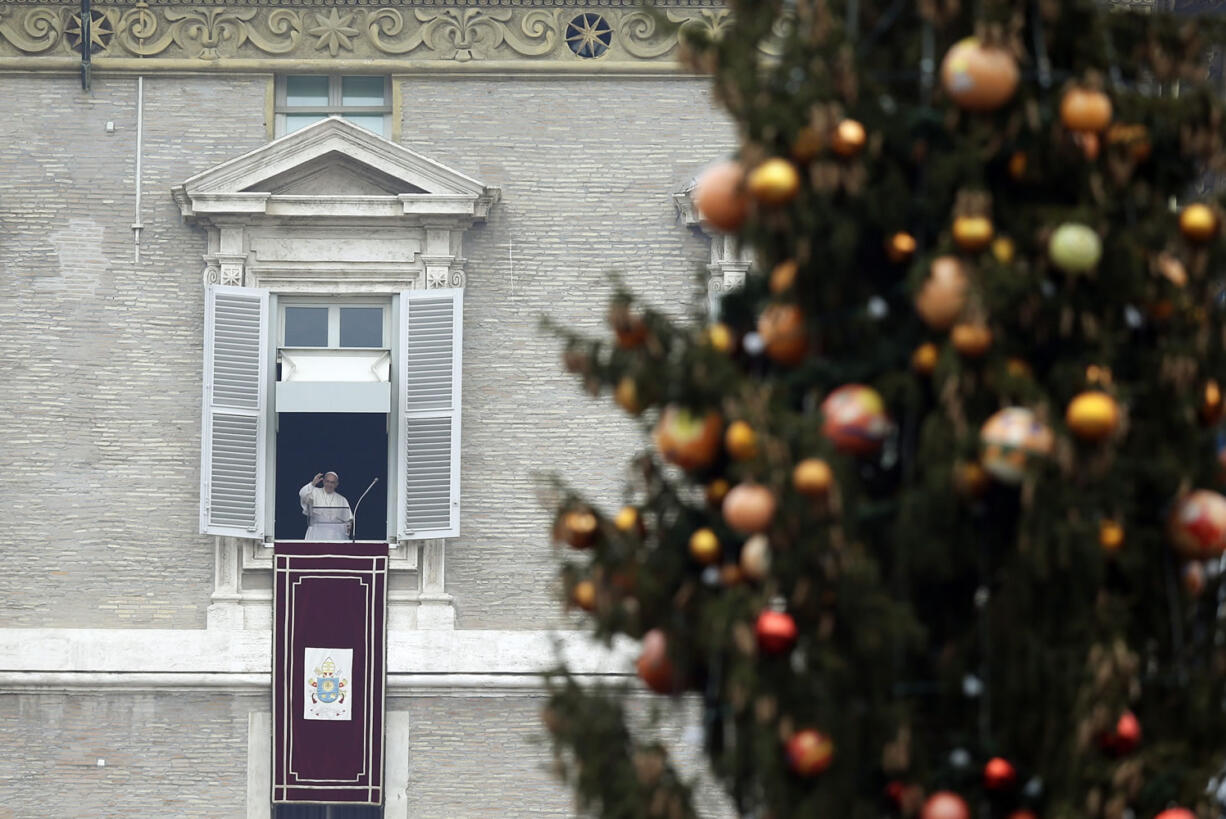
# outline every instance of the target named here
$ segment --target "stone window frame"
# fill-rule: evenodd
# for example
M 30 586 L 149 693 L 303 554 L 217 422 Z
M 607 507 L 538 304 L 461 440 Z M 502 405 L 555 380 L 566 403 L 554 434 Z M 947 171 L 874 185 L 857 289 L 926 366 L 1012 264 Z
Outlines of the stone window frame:
M 394 85 L 391 75 L 381 73 L 363 74 L 356 72 L 330 72 L 290 71 L 274 75 L 273 95 L 274 138 L 286 136 L 286 116 L 290 114 L 319 115 L 323 120 L 330 116 L 343 116 L 350 114 L 381 115 L 383 119 L 383 137 L 392 138 L 393 99 Z M 328 81 L 328 103 L 323 106 L 310 106 L 292 107 L 288 105 L 287 89 L 289 76 L 307 76 L 326 77 Z M 344 77 L 380 77 L 383 81 L 384 104 L 380 106 L 344 106 L 342 102 L 342 86 Z

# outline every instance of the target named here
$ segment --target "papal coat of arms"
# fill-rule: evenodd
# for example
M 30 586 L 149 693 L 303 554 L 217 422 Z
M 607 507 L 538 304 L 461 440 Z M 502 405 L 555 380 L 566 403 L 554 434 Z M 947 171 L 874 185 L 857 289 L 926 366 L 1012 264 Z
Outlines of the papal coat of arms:
M 306 648 L 304 660 L 304 718 L 320 720 L 350 720 L 350 673 L 352 666 L 352 649 L 332 649 Z

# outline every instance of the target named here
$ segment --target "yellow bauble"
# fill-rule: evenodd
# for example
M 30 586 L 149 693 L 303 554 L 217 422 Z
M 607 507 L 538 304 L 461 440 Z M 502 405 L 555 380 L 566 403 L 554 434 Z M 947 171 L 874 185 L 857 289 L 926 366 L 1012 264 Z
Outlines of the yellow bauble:
M 641 412 L 643 408 L 639 401 L 636 381 L 632 378 L 627 376 L 620 379 L 614 393 L 615 402 L 624 410 L 630 414 L 637 415 Z
M 1100 520 L 1099 531 L 1099 543 L 1100 547 L 1109 552 L 1116 552 L 1123 544 L 1125 535 L 1123 526 L 1118 521 L 1107 519 Z
M 715 323 L 706 328 L 706 334 L 707 340 L 711 347 L 717 351 L 726 354 L 731 353 L 735 347 L 735 337 L 732 331 L 726 324 L 720 323 Z
M 864 126 L 858 121 L 851 119 L 844 119 L 837 125 L 831 145 L 832 151 L 843 158 L 851 158 L 859 154 L 866 144 L 867 136 Z
M 756 434 L 751 426 L 744 421 L 738 420 L 729 425 L 725 433 L 725 447 L 731 457 L 736 460 L 747 460 L 753 458 L 757 453 L 757 441 Z
M 747 178 L 746 186 L 751 197 L 767 205 L 782 205 L 792 200 L 800 189 L 800 176 L 794 165 L 789 161 L 779 158 L 773 158 L 765 161 L 752 170 Z
M 571 595 L 574 604 L 585 611 L 591 612 L 595 608 L 596 598 L 596 589 L 594 583 L 590 580 L 585 579 L 579 582 L 573 587 Z
M 1015 256 L 1016 247 L 1014 242 L 1011 238 L 1002 236 L 993 240 L 991 244 L 991 251 L 996 261 L 1002 264 L 1008 264 L 1012 262 Z
M 958 353 L 967 358 L 978 358 L 983 356 L 991 346 L 992 340 L 991 330 L 985 325 L 976 323 L 959 323 L 953 327 L 950 336 L 951 342 Z
M 1118 428 L 1120 420 L 1120 408 L 1114 398 L 1104 392 L 1096 390 L 1089 390 L 1077 395 L 1069 405 L 1066 414 L 1066 421 L 1071 431 L 1078 437 L 1086 441 L 1102 441 L 1113 435 Z
M 917 242 L 912 234 L 901 231 L 892 235 L 886 242 L 886 251 L 887 257 L 891 262 L 900 263 L 908 261 L 914 254 L 917 248 Z
M 643 529 L 642 519 L 639 510 L 633 506 L 624 506 L 618 513 L 614 519 L 614 524 L 615 528 L 624 533 L 642 533 Z
M 939 358 L 939 351 L 936 345 L 930 342 L 926 342 L 915 349 L 911 358 L 911 367 L 920 375 L 929 376 L 934 372 Z
M 793 260 L 787 260 L 775 266 L 771 273 L 769 280 L 769 290 L 775 294 L 781 294 L 793 286 L 798 273 L 798 264 Z
M 793 471 L 793 486 L 797 492 L 812 497 L 822 497 L 828 493 L 833 484 L 834 478 L 833 473 L 828 463 L 821 459 L 815 458 L 809 458 L 803 460 L 796 465 Z
M 718 539 L 714 532 L 706 527 L 694 532 L 689 541 L 689 552 L 696 561 L 705 565 L 712 565 L 719 561 L 721 556 L 721 547 Z
M 1187 205 L 1181 212 L 1179 218 L 1179 228 L 1182 235 L 1191 242 L 1200 243 L 1208 242 L 1217 236 L 1219 225 L 1219 221 L 1216 213 L 1209 206 L 1199 203 Z
M 591 511 L 584 509 L 578 509 L 567 512 L 561 517 L 559 529 L 561 539 L 573 548 L 580 549 L 588 548 L 594 541 L 598 528 L 598 521 L 596 517 Z
M 991 220 L 984 216 L 960 216 L 954 220 L 952 228 L 953 239 L 959 248 L 965 252 L 972 253 L 978 252 L 986 248 L 991 242 L 994 235 L 994 228 Z

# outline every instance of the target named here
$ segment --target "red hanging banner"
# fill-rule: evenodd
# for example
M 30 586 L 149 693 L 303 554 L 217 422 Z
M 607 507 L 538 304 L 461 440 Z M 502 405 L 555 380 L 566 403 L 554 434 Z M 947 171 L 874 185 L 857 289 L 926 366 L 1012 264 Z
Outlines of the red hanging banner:
M 273 803 L 308 803 L 381 804 L 383 799 L 383 765 L 386 635 L 385 629 L 387 544 L 279 542 L 275 545 L 273 680 Z

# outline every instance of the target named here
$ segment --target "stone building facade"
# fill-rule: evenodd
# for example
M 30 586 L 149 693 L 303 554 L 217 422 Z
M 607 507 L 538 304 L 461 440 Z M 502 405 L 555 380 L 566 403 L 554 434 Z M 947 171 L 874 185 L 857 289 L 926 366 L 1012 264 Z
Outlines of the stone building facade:
M 573 816 L 570 794 L 550 777 L 539 727 L 541 670 L 555 664 L 555 636 L 577 671 L 612 679 L 627 673 L 627 652 L 590 647 L 556 601 L 555 560 L 537 474 L 556 470 L 616 505 L 627 454 L 642 441 L 634 424 L 585 394 L 560 370 L 558 341 L 538 328 L 540 316 L 600 333 L 611 270 L 659 307 L 681 314 L 706 298 L 694 271 L 708 267 L 716 290 L 745 271 L 733 248 L 711 247 L 683 193 L 702 166 L 733 148 L 734 131 L 710 101 L 706 79 L 678 71 L 676 25 L 720 28 L 727 12 L 714 0 L 664 2 L 659 20 L 620 0 L 206 2 L 191 0 L 92 4 L 41 2 L 0 2 L 0 463 L 7 512 L 0 539 L 7 566 L 0 580 L 0 740 L 10 753 L 0 772 L 0 817 L 269 817 L 270 544 L 286 520 L 282 501 L 312 476 L 287 470 L 284 410 L 346 410 L 308 383 L 291 397 L 287 362 L 309 371 L 283 338 L 287 307 L 372 306 L 383 311 L 389 346 L 408 292 L 463 290 L 458 418 L 450 521 L 433 531 L 406 525 L 395 374 L 376 375 L 361 399 L 385 414 L 384 500 L 361 512 L 386 522 L 390 559 L 385 817 Z M 252 525 L 240 533 L 202 534 L 224 500 L 208 494 L 219 456 L 206 421 L 210 284 L 269 292 L 268 370 Z M 344 474 L 342 490 L 354 501 L 367 476 Z

